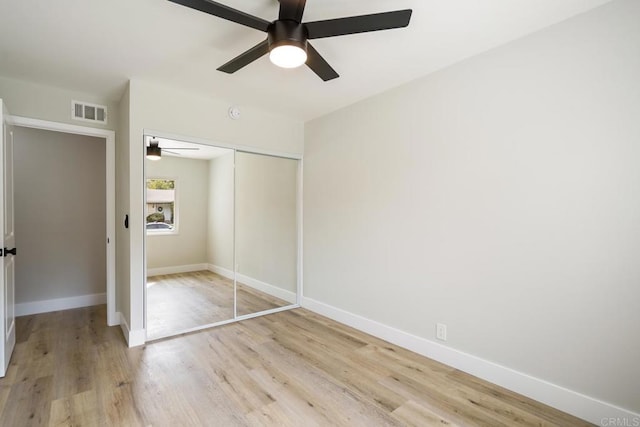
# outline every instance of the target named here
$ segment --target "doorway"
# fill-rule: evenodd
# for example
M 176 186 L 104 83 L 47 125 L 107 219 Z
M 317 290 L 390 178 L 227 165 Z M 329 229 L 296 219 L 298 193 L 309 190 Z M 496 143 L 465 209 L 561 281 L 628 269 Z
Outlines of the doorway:
M 84 203 L 91 203 L 95 206 L 88 206 L 99 224 L 92 224 L 90 218 L 84 217 L 83 224 L 75 223 L 76 219 L 71 217 L 66 221 L 60 219 L 60 205 L 71 201 L 59 199 L 54 201 L 56 195 L 42 193 L 42 204 L 35 200 L 29 200 L 24 206 L 37 207 L 37 212 L 29 209 L 30 214 L 36 215 L 35 222 L 40 217 L 45 224 L 57 217 L 53 229 L 43 228 L 49 235 L 46 240 L 48 245 L 55 245 L 55 248 L 42 253 L 31 253 L 32 257 L 43 264 L 48 264 L 48 271 L 72 270 L 70 283 L 71 289 L 51 293 L 51 289 L 37 290 L 38 285 L 43 289 L 48 283 L 36 283 L 34 289 L 28 289 L 26 298 L 35 300 L 16 307 L 26 314 L 74 308 L 107 302 L 107 324 L 111 326 L 119 324 L 116 314 L 115 298 L 115 135 L 113 131 L 14 116 L 9 120 L 18 130 L 16 145 L 20 144 L 20 140 L 24 135 L 42 132 L 46 136 L 55 139 L 66 133 L 70 139 L 74 139 L 81 144 L 93 145 L 93 161 L 98 161 L 101 172 L 97 178 L 97 182 L 89 184 L 99 188 L 99 198 L 92 197 L 90 189 L 85 192 L 84 200 L 77 200 L 73 202 L 78 209 L 82 209 Z M 81 252 L 67 259 L 60 259 L 60 252 L 64 253 L 66 248 L 71 249 L 76 234 L 87 234 L 102 243 L 91 245 L 92 256 L 83 261 L 76 257 L 84 257 Z M 37 180 L 55 180 L 60 178 L 51 175 L 42 170 L 30 170 L 28 180 L 33 188 L 37 188 Z M 60 229 L 67 229 L 70 239 L 60 239 Z M 79 161 L 73 168 L 81 169 L 92 166 Z M 44 278 L 29 277 L 30 282 L 44 281 Z M 82 284 L 83 280 L 90 280 L 93 284 Z M 66 182 L 72 187 L 81 183 Z M 92 265 L 78 265 L 87 261 Z M 51 144 L 46 150 L 56 149 Z M 96 144 L 100 154 L 95 154 Z M 20 164 L 16 164 L 16 169 L 20 168 Z M 73 247 L 77 251 L 81 248 Z

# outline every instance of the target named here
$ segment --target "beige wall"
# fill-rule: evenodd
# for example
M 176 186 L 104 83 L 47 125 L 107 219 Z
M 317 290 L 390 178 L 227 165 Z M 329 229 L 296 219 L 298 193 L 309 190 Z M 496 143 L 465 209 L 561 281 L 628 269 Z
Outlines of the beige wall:
M 297 264 L 297 220 L 296 201 L 298 160 L 238 152 L 236 156 L 236 233 L 236 261 L 238 273 L 287 291 L 296 292 Z
M 209 178 L 210 182 L 209 189 L 208 227 L 207 262 L 212 265 L 233 271 L 234 243 L 233 233 L 234 221 L 234 154 L 231 150 L 231 153 L 214 158 L 209 161 Z
M 124 216 L 129 210 L 129 158 L 128 154 L 129 124 L 129 91 L 128 84 L 119 103 L 96 95 L 3 77 L 0 77 L 0 96 L 6 103 L 10 114 L 25 117 L 82 126 L 116 130 L 116 273 L 116 310 L 125 314 L 125 319 L 129 319 L 130 296 L 128 286 L 123 287 L 129 283 L 129 233 L 123 226 Z M 71 100 L 83 101 L 108 106 L 108 121 L 107 125 L 71 120 Z
M 47 131 L 15 127 L 14 161 L 16 233 L 19 255 L 16 259 L 16 303 L 22 303 L 95 294 L 106 293 L 105 143 L 104 139 Z
M 640 166 L 640 54 L 640 2 L 620 0 L 447 69 L 306 124 L 305 138 L 304 203 L 304 282 L 305 296 L 430 340 L 434 339 L 436 321 L 448 324 L 448 346 L 632 411 L 639 412 L 640 309 L 640 265 Z
M 147 269 L 206 263 L 207 259 L 207 220 L 209 189 L 209 161 L 174 157 L 164 155 L 160 161 L 146 161 L 146 178 L 172 179 L 176 180 L 177 233 L 167 234 L 147 234 L 146 243 Z
M 119 113 L 117 103 L 107 99 L 90 94 L 7 78 L 0 76 L 0 96 L 6 103 L 10 114 L 20 116 L 69 124 L 115 130 L 118 126 Z M 93 123 L 71 119 L 71 104 L 73 100 L 87 102 L 107 106 L 108 112 L 107 124 Z

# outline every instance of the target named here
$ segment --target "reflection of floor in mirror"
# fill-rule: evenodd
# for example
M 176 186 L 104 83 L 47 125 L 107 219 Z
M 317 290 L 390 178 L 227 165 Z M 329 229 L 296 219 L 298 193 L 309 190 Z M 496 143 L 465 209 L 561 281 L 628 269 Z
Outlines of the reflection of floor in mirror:
M 219 322 L 233 318 L 233 281 L 215 273 L 207 271 L 192 272 L 147 277 L 147 338 L 152 339 L 164 336 L 198 326 Z M 238 315 L 248 314 L 283 306 L 290 304 L 287 302 L 242 284 L 238 284 L 238 299 L 237 303 Z

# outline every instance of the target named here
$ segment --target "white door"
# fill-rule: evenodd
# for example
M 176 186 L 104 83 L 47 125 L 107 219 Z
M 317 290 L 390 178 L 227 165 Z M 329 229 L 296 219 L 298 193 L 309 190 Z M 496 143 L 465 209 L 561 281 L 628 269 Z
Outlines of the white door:
M 2 329 L 2 338 L 0 342 L 0 377 L 4 377 L 6 373 L 15 344 L 15 260 L 16 252 L 14 222 L 13 175 L 13 133 L 12 128 L 7 122 L 8 112 L 3 102 L 0 98 L 0 121 L 2 128 L 0 135 L 0 246 L 1 253 L 0 264 L 2 272 L 0 276 L 0 325 Z

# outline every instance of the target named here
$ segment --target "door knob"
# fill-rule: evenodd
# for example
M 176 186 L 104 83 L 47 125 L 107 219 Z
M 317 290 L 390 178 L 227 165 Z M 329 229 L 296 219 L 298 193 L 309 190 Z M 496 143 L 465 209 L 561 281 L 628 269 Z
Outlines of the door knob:
M 4 252 L 3 254 L 4 256 L 8 256 L 9 254 L 16 255 L 16 249 L 15 247 L 11 249 L 4 248 Z

